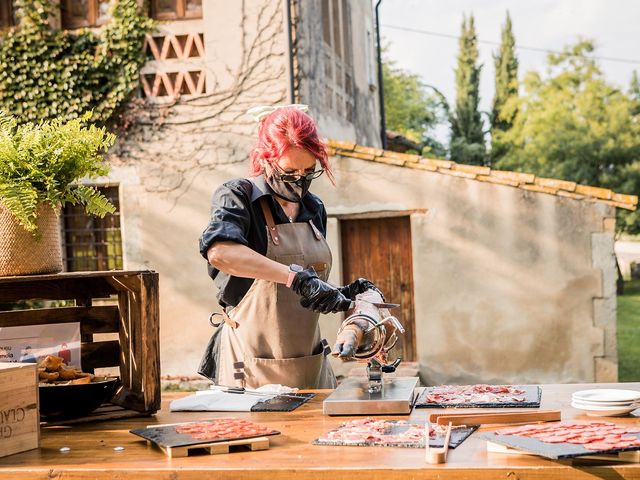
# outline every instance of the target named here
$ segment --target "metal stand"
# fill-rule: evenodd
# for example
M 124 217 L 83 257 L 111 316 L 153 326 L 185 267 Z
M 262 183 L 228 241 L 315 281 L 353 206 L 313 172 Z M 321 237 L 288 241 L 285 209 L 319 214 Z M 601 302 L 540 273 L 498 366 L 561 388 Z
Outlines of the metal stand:
M 415 390 L 418 385 L 418 377 L 399 377 L 383 380 L 381 383 L 382 387 L 380 392 L 369 392 L 369 380 L 364 377 L 352 377 L 344 380 L 338 387 L 323 403 L 323 414 L 328 415 L 402 415 L 409 414 L 412 408 Z
M 382 364 L 373 357 L 367 364 L 367 378 L 347 378 L 339 386 L 323 403 L 323 412 L 327 415 L 369 415 L 392 414 L 409 414 L 412 408 L 415 390 L 418 385 L 418 377 L 400 377 L 385 379 L 384 373 L 393 373 L 401 361 L 400 357 L 391 364 Z
M 395 372 L 401 361 L 400 357 L 391 363 L 386 363 L 388 353 L 398 340 L 398 333 L 404 333 L 404 329 L 396 317 L 389 315 L 387 310 L 370 300 L 358 298 L 354 312 L 343 323 L 339 330 L 338 335 L 347 325 L 356 324 L 363 330 L 362 339 L 354 356 L 356 360 L 367 361 L 367 377 L 345 379 L 331 395 L 323 402 L 323 413 L 329 415 L 368 415 L 391 414 L 409 414 L 413 405 L 415 390 L 419 381 L 417 377 L 400 377 L 385 379 L 383 374 Z M 380 301 L 381 297 L 377 292 L 378 299 L 373 298 L 374 302 Z

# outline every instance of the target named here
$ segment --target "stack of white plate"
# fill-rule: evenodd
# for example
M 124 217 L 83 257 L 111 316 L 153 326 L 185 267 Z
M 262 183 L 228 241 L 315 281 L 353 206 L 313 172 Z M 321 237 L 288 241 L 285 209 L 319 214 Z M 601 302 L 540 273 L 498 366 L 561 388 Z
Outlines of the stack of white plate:
M 587 415 L 596 416 L 619 416 L 626 415 L 632 411 L 640 407 L 640 391 L 617 389 L 593 389 L 580 391 L 573 393 L 572 398 L 571 406 L 577 409 L 584 411 Z

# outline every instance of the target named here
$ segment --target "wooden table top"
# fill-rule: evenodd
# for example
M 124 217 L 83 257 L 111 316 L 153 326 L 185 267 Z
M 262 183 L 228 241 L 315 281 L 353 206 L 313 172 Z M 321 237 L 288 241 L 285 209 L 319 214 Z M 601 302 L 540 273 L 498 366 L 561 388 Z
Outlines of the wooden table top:
M 640 478 L 640 464 L 574 464 L 564 461 L 555 461 L 533 456 L 487 453 L 485 441 L 480 439 L 477 432 L 449 454 L 448 463 L 441 465 L 429 465 L 424 462 L 424 450 L 407 448 L 315 446 L 310 442 L 351 417 L 329 417 L 322 414 L 322 401 L 329 391 L 320 391 L 311 402 L 290 413 L 208 412 L 169 412 L 167 403 L 185 393 L 168 393 L 163 395 L 163 408 L 155 417 L 151 417 L 57 427 L 46 427 L 41 430 L 41 448 L 0 459 L 0 479 L 71 479 L 134 478 L 138 480 L 200 480 L 208 478 L 223 479 L 303 479 L 352 480 L 380 478 L 409 480 L 439 478 L 474 479 L 497 478 L 522 479 L 559 478 L 594 479 Z M 220 417 L 239 417 L 270 426 L 283 434 L 271 437 L 271 448 L 264 451 L 235 450 L 228 454 L 212 455 L 205 454 L 173 459 L 127 431 L 149 425 L 204 420 Z M 542 409 L 561 409 L 563 420 L 590 419 L 569 406 L 572 391 L 590 388 L 623 388 L 640 390 L 640 383 L 598 384 L 543 385 Z M 409 416 L 383 417 L 389 419 L 406 419 L 424 422 L 427 415 L 443 409 L 417 409 Z M 613 422 L 640 426 L 640 409 L 633 416 L 609 418 Z M 61 454 L 60 447 L 71 447 L 69 452 Z M 114 447 L 124 447 L 123 451 L 114 451 Z

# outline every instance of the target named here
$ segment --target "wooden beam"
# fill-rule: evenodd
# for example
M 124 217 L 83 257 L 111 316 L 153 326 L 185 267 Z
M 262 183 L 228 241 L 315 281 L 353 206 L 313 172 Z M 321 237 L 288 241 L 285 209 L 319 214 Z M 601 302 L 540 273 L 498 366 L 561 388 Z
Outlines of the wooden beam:
M 27 310 L 17 310 L 0 312 L 0 327 L 23 326 L 47 324 L 80 322 L 81 326 L 81 334 L 110 333 L 118 333 L 118 306 L 101 306 L 99 307 L 69 307 L 47 308 Z

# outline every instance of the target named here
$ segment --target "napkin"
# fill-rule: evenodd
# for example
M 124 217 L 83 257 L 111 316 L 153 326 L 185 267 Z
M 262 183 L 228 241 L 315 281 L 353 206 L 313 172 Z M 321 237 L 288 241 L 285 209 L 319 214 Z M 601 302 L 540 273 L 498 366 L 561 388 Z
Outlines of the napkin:
M 175 400 L 170 403 L 170 411 L 235 411 L 237 412 L 250 411 L 255 404 L 270 397 L 247 394 L 229 393 L 218 390 L 208 390 L 204 391 L 199 391 L 194 394 Z

